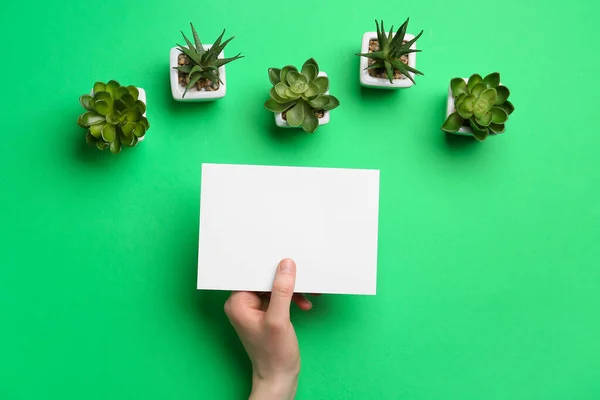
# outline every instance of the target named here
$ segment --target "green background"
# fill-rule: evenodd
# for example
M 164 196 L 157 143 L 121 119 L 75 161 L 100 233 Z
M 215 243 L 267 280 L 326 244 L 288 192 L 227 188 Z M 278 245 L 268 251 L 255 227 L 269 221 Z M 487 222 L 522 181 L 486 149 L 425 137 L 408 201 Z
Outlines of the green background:
M 0 284 L 0 399 L 241 399 L 250 391 L 250 363 L 221 309 L 228 293 L 198 292 L 195 288 L 201 162 L 364 168 L 381 169 L 378 296 L 322 296 L 310 313 L 293 312 L 303 363 L 298 399 L 600 399 L 600 186 L 597 77 L 597 29 L 591 17 L 599 11 L 591 0 L 552 5 L 528 0 L 479 3 L 464 1 L 366 4 L 340 1 L 185 3 L 149 1 L 91 2 L 78 0 L 67 3 L 35 1 L 5 3 L 0 22 L 3 88 L 2 114 Z M 75 124 L 81 110 L 77 99 L 97 81 L 113 79 L 147 89 L 150 126 L 145 142 L 116 156 L 85 146 L 84 131 Z M 331 91 L 342 103 L 331 115 L 331 123 L 313 134 L 275 129 L 272 115 L 262 108 L 270 87 L 266 68 L 301 63 L 314 56 L 331 78 Z M 168 56 L 191 19 L 205 43 L 211 43 L 225 26 L 235 38 L 225 51 L 248 56 L 227 66 L 228 95 L 217 103 L 180 105 L 170 98 Z M 441 133 L 450 78 L 498 70 L 511 90 L 516 112 L 510 117 L 507 134 L 481 142 Z M 425 73 L 413 88 L 391 92 L 360 89 L 357 53 L 363 32 L 373 30 L 375 17 L 397 26 L 410 15 L 409 32 L 426 31 L 418 43 L 417 67 Z

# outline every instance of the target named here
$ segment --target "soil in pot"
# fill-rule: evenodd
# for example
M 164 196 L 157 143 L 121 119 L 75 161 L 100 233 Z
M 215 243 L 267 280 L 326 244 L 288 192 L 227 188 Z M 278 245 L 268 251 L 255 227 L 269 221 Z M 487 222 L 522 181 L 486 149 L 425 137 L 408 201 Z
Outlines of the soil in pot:
M 376 68 L 374 69 L 369 69 L 368 72 L 370 76 L 377 78 L 387 79 L 385 68 Z M 369 43 L 369 53 L 379 51 L 379 43 L 377 39 L 371 39 Z M 407 79 L 398 69 L 394 69 L 394 79 Z M 400 59 L 404 64 L 408 64 L 408 55 L 406 54 L 400 57 Z M 368 67 L 375 63 L 375 60 L 368 58 Z M 403 43 L 407 43 L 404 40 Z
M 218 90 L 220 86 L 220 82 L 213 82 L 207 79 L 200 79 L 194 86 L 199 91 L 214 91 Z M 189 74 L 178 71 L 178 77 L 179 83 L 182 87 L 186 87 L 190 80 Z M 178 56 L 178 65 L 181 66 L 188 64 L 191 64 L 191 61 L 187 55 L 180 53 Z
M 319 119 L 324 117 L 325 111 L 321 109 L 317 109 L 319 110 L 313 110 L 314 113 Z M 283 113 L 282 111 L 282 119 L 285 121 L 287 121 L 287 116 L 286 118 L 287 112 L 288 111 L 284 111 Z

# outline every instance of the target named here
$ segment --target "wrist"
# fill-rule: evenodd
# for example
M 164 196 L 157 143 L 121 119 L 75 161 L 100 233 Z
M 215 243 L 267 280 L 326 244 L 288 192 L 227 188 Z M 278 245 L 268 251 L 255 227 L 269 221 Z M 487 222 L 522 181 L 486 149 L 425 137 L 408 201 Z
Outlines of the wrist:
M 294 399 L 296 392 L 298 380 L 298 374 L 270 379 L 265 379 L 253 374 L 252 383 L 252 391 L 249 400 L 290 400 Z

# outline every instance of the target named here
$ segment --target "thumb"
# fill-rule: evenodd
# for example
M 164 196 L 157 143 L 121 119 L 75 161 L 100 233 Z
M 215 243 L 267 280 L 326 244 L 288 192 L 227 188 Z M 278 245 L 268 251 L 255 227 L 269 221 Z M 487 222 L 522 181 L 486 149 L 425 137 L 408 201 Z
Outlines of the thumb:
M 267 321 L 277 324 L 289 321 L 290 317 L 290 306 L 294 290 L 296 271 L 296 266 L 293 260 L 286 258 L 280 262 L 275 275 L 269 306 L 267 310 Z

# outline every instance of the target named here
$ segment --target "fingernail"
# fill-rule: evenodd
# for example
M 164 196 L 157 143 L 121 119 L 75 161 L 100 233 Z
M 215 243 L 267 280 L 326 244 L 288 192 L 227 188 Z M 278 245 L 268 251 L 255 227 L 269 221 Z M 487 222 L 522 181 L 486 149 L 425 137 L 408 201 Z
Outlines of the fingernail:
M 294 263 L 291 259 L 285 258 L 287 259 L 282 260 L 279 265 L 280 271 L 283 273 L 293 273 L 294 269 Z

